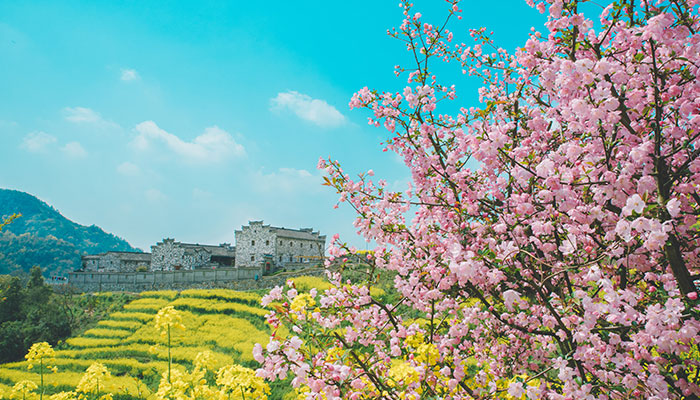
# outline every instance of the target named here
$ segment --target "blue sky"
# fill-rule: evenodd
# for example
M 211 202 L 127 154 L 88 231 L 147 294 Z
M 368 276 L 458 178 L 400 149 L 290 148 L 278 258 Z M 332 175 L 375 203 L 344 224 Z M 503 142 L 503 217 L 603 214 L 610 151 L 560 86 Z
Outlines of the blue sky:
M 394 64 L 408 65 L 410 58 L 402 44 L 386 35 L 386 30 L 401 23 L 402 15 L 397 1 L 270 1 L 266 2 L 216 1 L 41 1 L 0 1 L 0 186 L 33 193 L 79 224 L 96 224 L 144 249 L 165 237 L 200 243 L 233 242 L 233 231 L 251 219 L 286 227 L 314 227 L 329 236 L 337 232 L 347 241 L 363 247 L 352 226 L 354 214 L 348 207 L 333 208 L 338 196 L 321 184 L 320 172 L 315 169 L 319 156 L 339 158 L 348 172 L 370 170 L 402 190 L 410 175 L 397 158 L 380 150 L 386 131 L 366 125 L 367 112 L 347 109 L 351 95 L 364 86 L 385 90 L 400 90 L 406 81 L 393 75 Z M 493 31 L 498 44 L 510 50 L 524 43 L 531 26 L 541 30 L 544 18 L 520 0 L 505 0 L 496 2 L 464 1 L 464 19 L 450 27 L 459 36 L 469 28 L 484 26 Z M 454 74 L 460 106 L 476 105 L 479 82 Z M 415 11 L 421 11 L 428 21 L 441 22 L 446 14 L 444 1 L 416 1 Z

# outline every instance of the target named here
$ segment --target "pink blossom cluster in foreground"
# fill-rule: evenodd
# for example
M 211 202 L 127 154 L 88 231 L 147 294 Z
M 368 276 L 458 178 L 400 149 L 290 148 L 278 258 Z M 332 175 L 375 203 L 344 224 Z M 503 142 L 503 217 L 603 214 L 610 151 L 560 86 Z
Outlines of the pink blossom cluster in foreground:
M 478 399 L 505 398 L 528 399 L 687 399 L 700 397 L 700 309 L 695 279 L 700 271 L 698 214 L 700 201 L 700 24 L 697 0 L 603 2 L 595 21 L 579 12 L 581 0 L 530 1 L 532 6 L 549 15 L 545 33 L 534 32 L 515 55 L 495 46 L 483 29 L 471 30 L 468 43 L 458 43 L 449 25 L 462 11 L 456 1 L 448 1 L 448 21 L 433 25 L 403 1 L 404 20 L 400 27 L 388 32 L 404 44 L 415 62 L 409 69 L 397 66 L 396 73 L 407 78 L 406 88 L 393 94 L 364 88 L 354 95 L 349 106 L 371 110 L 370 124 L 386 128 L 390 135 L 384 146 L 404 159 L 413 179 L 404 193 L 391 192 L 383 180 L 374 181 L 371 172 L 352 177 L 334 160 L 320 160 L 327 181 L 358 213 L 357 230 L 378 244 L 373 253 L 363 254 L 368 264 L 366 281 L 343 282 L 340 273 L 331 274 L 335 286 L 323 292 L 299 293 L 291 285 L 273 290 L 263 301 L 276 307 L 268 319 L 275 327 L 287 326 L 253 354 L 262 365 L 257 374 L 271 380 L 289 378 L 303 399 Z M 459 104 L 454 84 L 442 84 L 431 68 L 445 62 L 466 74 L 484 79 L 478 108 Z M 372 287 L 377 274 L 393 274 L 396 294 L 382 293 Z M 335 237 L 330 253 L 335 259 L 358 256 Z

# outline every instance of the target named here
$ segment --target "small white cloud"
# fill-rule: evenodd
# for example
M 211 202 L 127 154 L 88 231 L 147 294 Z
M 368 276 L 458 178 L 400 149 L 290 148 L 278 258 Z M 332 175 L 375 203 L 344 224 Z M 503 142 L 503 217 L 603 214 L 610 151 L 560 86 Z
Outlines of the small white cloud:
M 154 204 L 161 203 L 166 200 L 167 200 L 167 196 L 165 195 L 160 191 L 154 188 L 153 188 L 146 190 L 145 195 L 147 201 Z
M 323 100 L 313 98 L 307 95 L 295 91 L 279 92 L 276 97 L 270 100 L 271 106 L 273 110 L 278 110 L 287 109 L 293 112 L 300 118 L 325 128 L 330 128 L 339 126 L 345 123 L 346 119 L 337 109 Z
M 86 151 L 79 142 L 70 142 L 61 147 L 61 151 L 68 156 L 74 158 L 83 158 L 88 155 Z
M 67 107 L 63 109 L 66 120 L 71 122 L 78 123 L 96 123 L 102 121 L 100 114 L 96 112 L 89 108 L 81 107 Z
M 122 163 L 118 165 L 116 169 L 118 173 L 119 173 L 126 176 L 136 176 L 140 174 L 140 168 L 136 165 L 132 163 L 127 161 Z
M 253 176 L 255 184 L 255 188 L 263 192 L 288 193 L 299 191 L 311 192 L 312 191 L 320 190 L 322 186 L 322 180 L 320 175 L 315 175 L 304 169 L 287 168 L 283 167 L 272 173 L 265 173 L 261 171 L 256 172 Z
M 146 121 L 139 124 L 134 128 L 138 135 L 131 142 L 132 147 L 142 152 L 156 145 L 163 145 L 170 151 L 181 157 L 186 161 L 199 163 L 218 162 L 231 157 L 244 157 L 246 153 L 244 147 L 236 142 L 230 134 L 216 126 L 206 128 L 204 132 L 191 142 L 184 141 L 177 136 L 167 132 L 159 127 L 152 121 Z
M 48 151 L 48 148 L 57 142 L 57 138 L 42 131 L 37 132 L 32 132 L 28 134 L 24 137 L 20 147 L 28 151 L 36 153 L 40 152 L 44 152 Z
M 139 79 L 139 75 L 137 71 L 133 69 L 121 69 L 121 80 L 124 81 L 131 81 Z
M 308 171 L 304 169 L 298 169 L 282 167 L 283 168 L 279 168 L 279 172 L 283 175 L 296 177 L 299 178 L 303 178 L 301 179 L 312 177 L 312 174 Z
M 83 107 L 67 107 L 63 109 L 64 119 L 75 124 L 87 124 L 102 128 L 113 128 L 120 126 L 114 122 L 106 120 L 97 112 L 89 108 Z

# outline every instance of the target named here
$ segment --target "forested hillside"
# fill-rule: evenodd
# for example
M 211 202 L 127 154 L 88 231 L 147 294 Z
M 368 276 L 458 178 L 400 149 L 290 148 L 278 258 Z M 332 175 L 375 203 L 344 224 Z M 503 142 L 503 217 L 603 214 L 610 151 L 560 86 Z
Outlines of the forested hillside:
M 39 265 L 46 275 L 63 274 L 80 266 L 80 254 L 103 252 L 111 250 L 126 251 L 138 251 L 125 240 L 106 232 L 96 225 L 84 226 L 69 220 L 48 204 L 29 194 L 14 190 L 0 189 L 0 217 L 18 213 L 22 215 L 10 224 L 4 227 L 0 233 L 0 274 L 27 272 L 33 265 Z

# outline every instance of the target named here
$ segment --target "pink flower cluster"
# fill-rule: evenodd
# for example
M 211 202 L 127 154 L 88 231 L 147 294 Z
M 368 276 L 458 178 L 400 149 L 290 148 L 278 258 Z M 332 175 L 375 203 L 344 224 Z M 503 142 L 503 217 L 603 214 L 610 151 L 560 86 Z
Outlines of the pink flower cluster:
M 263 365 L 258 374 L 280 380 L 291 372 L 294 384 L 307 399 L 356 398 L 491 398 L 604 399 L 627 398 L 661 399 L 700 396 L 700 306 L 696 287 L 700 266 L 700 30 L 699 0 L 610 2 L 594 22 L 579 11 L 578 0 L 530 1 L 531 5 L 548 14 L 547 33 L 533 32 L 523 47 L 512 54 L 494 45 L 484 29 L 469 31 L 474 44 L 456 43 L 446 24 L 429 24 L 404 1 L 404 22 L 389 34 L 402 40 L 416 62 L 412 69 L 397 67 L 398 74 L 407 73 L 407 87 L 398 93 L 384 93 L 364 88 L 353 96 L 349 106 L 371 110 L 370 124 L 387 128 L 386 150 L 397 152 L 410 170 L 412 181 L 404 192 L 391 192 L 384 181 L 373 181 L 369 172 L 353 178 L 331 159 L 318 161 L 328 176 L 325 182 L 359 213 L 355 225 L 361 234 L 377 243 L 368 268 L 368 283 L 345 282 L 339 273 L 332 276 L 333 288 L 314 295 L 314 308 L 281 307 L 269 317 L 273 323 L 287 325 L 295 337 L 272 338 L 266 349 L 256 348 L 255 357 Z M 459 69 L 484 81 L 480 107 L 455 107 L 455 85 L 441 85 L 428 60 L 456 64 Z M 386 270 L 393 274 L 396 296 L 389 301 L 370 292 L 371 282 Z M 276 288 L 263 301 L 293 302 L 297 293 Z M 339 261 L 354 254 L 335 237 L 331 257 Z M 448 20 L 461 12 L 456 1 L 449 1 Z

